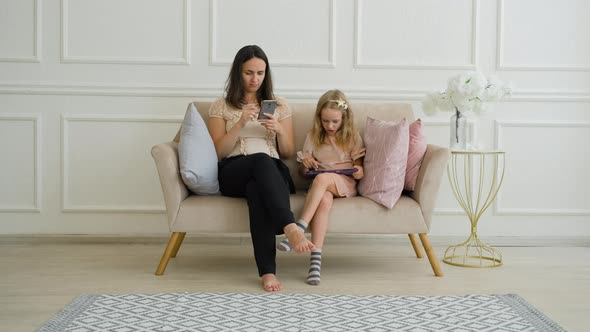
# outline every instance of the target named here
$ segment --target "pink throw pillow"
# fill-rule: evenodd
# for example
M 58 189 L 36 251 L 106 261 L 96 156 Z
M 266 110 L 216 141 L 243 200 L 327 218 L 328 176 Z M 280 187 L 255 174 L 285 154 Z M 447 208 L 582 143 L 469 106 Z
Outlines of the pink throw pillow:
M 390 209 L 392 208 L 399 199 L 404 187 L 408 154 L 409 138 L 409 126 L 406 119 L 404 119 L 398 123 L 379 120 L 368 117 L 364 134 L 364 141 L 366 149 L 366 155 L 364 161 L 364 177 L 359 181 L 358 190 L 360 194 Z
M 404 189 L 412 192 L 415 188 L 416 181 L 423 158 L 426 152 L 427 146 L 426 138 L 423 133 L 423 124 L 420 118 L 409 125 L 409 147 Z

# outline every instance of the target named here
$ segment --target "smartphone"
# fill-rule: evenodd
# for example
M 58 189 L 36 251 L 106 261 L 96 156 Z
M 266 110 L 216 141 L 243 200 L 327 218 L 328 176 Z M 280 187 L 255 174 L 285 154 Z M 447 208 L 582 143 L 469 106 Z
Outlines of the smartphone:
M 275 114 L 274 113 L 277 105 L 277 101 L 275 100 L 263 100 L 262 102 L 260 111 L 258 115 L 258 119 L 268 119 L 270 118 L 263 113 Z

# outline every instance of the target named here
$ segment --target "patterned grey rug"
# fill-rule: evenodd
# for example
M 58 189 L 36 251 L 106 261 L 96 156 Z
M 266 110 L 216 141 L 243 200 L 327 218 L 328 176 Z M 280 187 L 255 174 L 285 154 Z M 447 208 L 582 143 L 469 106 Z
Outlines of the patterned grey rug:
M 373 332 L 386 331 L 461 331 L 566 331 L 517 295 L 417 296 L 358 296 L 336 295 L 273 294 L 201 293 L 168 293 L 164 294 L 91 295 L 79 296 L 41 328 L 40 332 L 57 331 L 88 332 L 93 331 L 133 332 L 138 331 L 250 331 L 254 332 L 263 331 L 369 331 Z

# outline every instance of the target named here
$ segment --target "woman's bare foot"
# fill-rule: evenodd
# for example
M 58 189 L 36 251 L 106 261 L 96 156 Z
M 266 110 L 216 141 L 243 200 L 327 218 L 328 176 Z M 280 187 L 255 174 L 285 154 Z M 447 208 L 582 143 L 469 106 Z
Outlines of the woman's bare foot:
M 282 289 L 282 285 L 273 273 L 269 273 L 262 275 L 263 290 L 270 292 L 281 291 Z
M 290 223 L 283 229 L 286 236 L 289 241 L 290 245 L 296 253 L 309 252 L 315 248 L 314 244 L 306 238 L 302 230 L 294 223 Z

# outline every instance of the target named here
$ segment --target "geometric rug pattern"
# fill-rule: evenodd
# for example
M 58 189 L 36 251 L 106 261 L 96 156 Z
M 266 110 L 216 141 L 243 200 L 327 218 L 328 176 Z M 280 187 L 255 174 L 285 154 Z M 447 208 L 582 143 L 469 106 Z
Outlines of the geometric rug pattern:
M 258 294 L 222 293 L 165 293 L 161 294 L 90 295 L 79 296 L 38 331 L 45 332 L 66 331 L 76 332 L 107 331 L 112 332 L 161 331 L 201 331 L 205 332 L 232 331 L 254 332 L 263 331 L 324 331 L 329 332 L 352 331 L 383 332 L 388 331 L 406 331 L 410 332 L 443 331 L 463 332 L 472 331 L 566 331 L 517 295 L 415 296 L 370 296 L 324 295 L 268 293 Z

